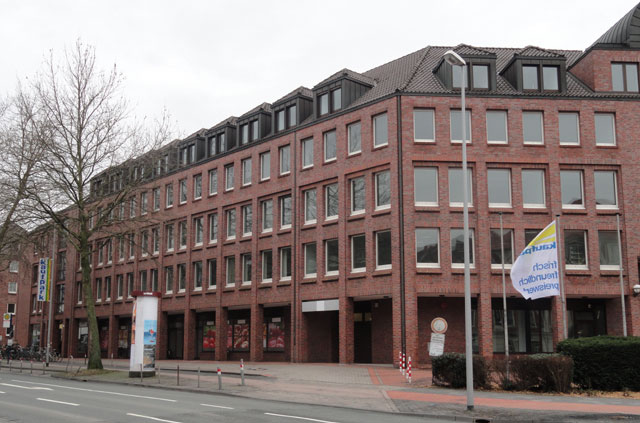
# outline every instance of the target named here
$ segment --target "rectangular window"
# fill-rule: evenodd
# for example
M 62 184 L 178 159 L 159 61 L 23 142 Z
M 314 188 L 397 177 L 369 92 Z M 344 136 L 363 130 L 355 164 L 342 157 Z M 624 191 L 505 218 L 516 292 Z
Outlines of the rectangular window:
M 129 259 L 133 259 L 135 255 L 135 241 L 134 234 L 129 234 L 128 237 L 129 255 Z
M 208 289 L 211 290 L 216 289 L 217 283 L 217 260 L 215 259 L 209 259 L 208 261 L 207 259 L 208 275 Z
M 317 270 L 316 243 L 309 243 L 304 245 L 304 278 L 315 278 L 317 274 Z
M 235 209 L 230 209 L 225 212 L 226 222 L 226 238 L 229 240 L 235 239 L 236 235 L 236 218 Z
M 159 288 L 158 283 L 158 270 L 156 269 L 151 269 L 151 291 L 157 292 Z
M 512 204 L 511 199 L 511 173 L 509 169 L 488 169 L 487 174 L 487 183 L 488 189 L 489 207 L 511 207 Z
M 230 256 L 225 258 L 226 278 L 226 287 L 234 287 L 235 285 L 235 256 Z
M 173 185 L 168 183 L 165 187 L 165 207 L 170 209 L 173 205 Z
M 339 245 L 337 239 L 333 239 L 325 241 L 325 276 L 331 276 L 338 275 L 339 271 Z
M 462 80 L 463 76 L 462 67 L 460 66 L 452 66 L 452 84 L 453 88 L 460 89 L 462 86 Z M 468 88 L 468 78 L 465 78 L 464 82 L 465 88 Z
M 187 180 L 182 178 L 179 182 L 179 196 L 180 204 L 185 204 L 187 200 Z
M 168 294 L 172 294 L 173 292 L 173 285 L 174 281 L 173 266 L 167 266 L 164 268 L 165 280 L 165 293 Z
M 209 195 L 213 195 L 217 194 L 218 188 L 218 178 L 217 169 L 212 169 L 208 171 L 209 191 Z
M 460 268 L 464 266 L 464 229 L 451 229 L 450 236 L 451 234 L 451 263 L 453 268 Z M 469 228 L 469 255 L 470 267 L 475 267 L 474 258 L 474 230 Z
M 147 192 L 143 192 L 142 194 L 141 192 L 141 215 L 146 215 L 148 210 L 148 194 Z
M 339 184 L 336 183 L 325 186 L 325 220 L 337 219 L 338 215 L 338 185 Z
M 337 131 L 334 130 L 323 133 L 324 143 L 324 161 L 327 162 L 335 160 L 337 155 L 336 146 L 336 132 Z
M 582 171 L 578 170 L 560 170 L 561 186 L 562 208 L 584 208 L 583 181 Z
M 287 146 L 280 147 L 279 150 L 280 175 L 285 175 L 290 173 L 290 145 L 285 145 Z
M 389 170 L 375 173 L 375 180 L 376 202 L 375 206 L 376 210 L 389 209 L 391 204 L 391 199 L 390 197 L 391 193 L 390 172 Z
M 141 238 L 142 256 L 144 257 L 148 255 L 149 251 L 149 233 L 147 230 L 143 230 L 141 234 Z M 99 265 L 101 262 L 101 260 L 99 260 Z M 100 252 L 102 252 L 102 249 L 100 249 Z
M 616 171 L 594 171 L 594 182 L 596 205 L 596 209 L 618 209 L 617 195 Z
M 208 215 L 209 233 L 209 243 L 212 244 L 217 242 L 218 236 L 218 214 L 216 213 L 212 213 Z
M 15 314 L 16 310 L 16 304 L 12 303 L 8 303 L 7 306 L 7 313 L 14 314 Z M 60 285 L 60 292 L 62 292 L 62 300 L 64 300 L 64 285 Z M 63 301 L 58 301 L 58 303 L 63 305 Z M 60 313 L 62 312 L 64 311 L 60 311 Z
M 436 268 L 440 266 L 439 237 L 439 230 L 436 228 L 416 228 L 415 232 L 416 242 L 416 259 L 417 267 Z
M 450 119 L 451 141 L 453 143 L 461 143 L 462 141 L 461 111 L 462 110 L 450 110 Z M 472 141 L 471 126 L 471 111 L 467 109 L 465 112 L 465 120 L 466 123 L 465 132 L 466 130 L 465 137 L 468 144 Z
M 193 219 L 194 231 L 194 244 L 197 246 L 201 246 L 203 243 L 203 217 L 198 217 Z
M 529 112 L 523 112 L 522 115 L 523 123 L 522 121 L 523 131 L 523 140 L 525 144 L 544 144 L 543 129 L 543 112 L 531 111 Z
M 507 111 L 487 111 L 486 114 L 487 136 L 487 143 L 504 144 L 508 143 L 507 118 Z
M 133 298 L 134 284 L 134 275 L 132 272 L 128 273 L 127 274 L 127 298 Z
M 595 125 L 596 145 L 601 146 L 616 146 L 615 125 L 615 115 L 612 113 L 595 113 L 594 117 L 595 121 Z
M 304 192 L 304 218 L 305 224 L 315 224 L 317 218 L 316 195 L 316 189 L 311 189 Z
M 639 92 L 638 73 L 638 63 L 611 63 L 612 83 L 612 90 L 614 91 Z
M 252 215 L 252 205 L 246 205 L 242 207 L 243 227 L 243 237 L 252 236 L 252 226 L 253 222 Z
M 233 190 L 234 186 L 234 165 L 232 164 L 230 165 L 225 166 L 225 190 L 228 191 Z
M 77 295 L 77 302 L 78 304 L 82 304 L 83 300 L 82 283 L 83 282 L 79 282 L 75 285 L 77 285 L 76 289 Z M 35 298 L 35 295 L 34 296 Z
M 173 224 L 168 224 L 165 229 L 166 239 L 166 247 L 167 251 L 173 251 L 174 249 L 174 228 Z
M 289 127 L 294 126 L 297 124 L 297 107 L 294 105 L 287 108 L 288 119 L 289 123 Z
M 160 209 L 160 188 L 154 188 L 153 191 L 153 210 L 155 211 L 159 211 Z
M 291 227 L 292 219 L 292 206 L 291 195 L 288 195 L 280 197 L 280 229 L 287 229 Z
M 559 141 L 561 145 L 580 145 L 579 128 L 579 114 L 574 112 L 558 112 L 559 134 Z
M 153 254 L 157 255 L 159 253 L 160 247 L 160 242 L 159 229 L 157 228 L 153 228 L 152 231 L 152 236 Z
M 538 66 L 530 66 L 524 65 L 526 66 L 522 66 L 523 82 L 523 90 L 539 90 L 538 70 Z
M 381 231 L 375 233 L 376 241 L 376 270 L 386 269 L 390 269 L 392 267 L 391 246 L 391 231 Z
M 587 236 L 586 231 L 580 230 L 565 230 L 564 235 L 566 269 L 588 269 L 587 250 Z
M 438 206 L 438 168 L 434 167 L 416 167 L 414 170 L 414 200 L 416 206 Z
M 143 291 L 147 291 L 147 271 L 145 270 L 143 270 L 139 272 L 140 288 Z
M 187 230 L 187 222 L 182 220 L 179 224 L 179 247 L 181 249 L 185 249 L 187 245 L 187 239 L 188 235 Z
M 464 200 L 462 170 L 461 168 L 449 168 L 448 172 L 449 182 L 449 202 L 451 207 L 462 207 Z M 468 203 L 470 207 L 473 205 L 472 174 L 472 169 L 467 168 L 468 178 Z
M 260 177 L 262 181 L 270 179 L 270 152 L 268 151 L 261 154 L 260 155 Z
M 618 239 L 617 231 L 598 231 L 600 260 L 600 270 L 618 270 L 620 267 L 620 263 Z
M 270 200 L 265 200 L 261 202 L 262 218 L 262 232 L 264 233 L 272 231 L 273 225 L 273 200 L 269 199 Z
M 177 265 L 178 279 L 178 292 L 185 292 L 186 288 L 186 263 L 181 263 Z
M 351 237 L 351 272 L 354 273 L 362 272 L 366 271 L 366 239 L 364 234 L 359 235 L 355 235 Z
M 558 79 L 559 70 L 557 66 L 543 66 L 542 68 L 543 90 L 548 91 L 559 91 L 559 77 Z
M 102 301 L 102 279 L 98 278 L 96 281 L 95 286 L 96 302 L 98 302 Z
M 523 207 L 528 208 L 546 208 L 545 191 L 544 170 L 538 169 L 522 169 L 522 187 Z
M 489 89 L 489 65 L 472 65 L 472 73 L 473 89 Z
M 14 260 L 10 262 L 9 271 L 11 273 L 18 273 L 19 269 L 19 262 Z
M 124 286 L 123 285 L 123 275 L 117 275 L 116 278 L 117 300 L 121 300 L 123 297 Z
M 327 114 L 329 111 L 329 95 L 330 94 L 327 93 L 320 95 L 318 99 L 319 105 L 319 115 L 321 116 Z
M 131 197 L 129 201 L 129 217 L 133 219 L 136 215 L 137 202 L 135 197 Z M 93 228 L 93 216 L 91 216 L 91 220 L 89 226 L 91 228 Z
M 500 269 L 502 265 L 502 251 L 500 239 L 500 229 L 490 229 L 491 255 L 491 267 L 495 269 Z M 502 244 L 504 251 L 504 260 L 505 268 L 510 269 L 513 262 L 513 229 L 503 229 L 502 234 Z
M 194 291 L 198 291 L 202 290 L 202 261 L 197 261 L 193 263 L 193 271 Z
M 313 166 L 313 158 L 314 154 L 313 149 L 313 138 L 308 138 L 301 141 L 302 145 L 302 162 L 303 168 L 308 168 Z
M 291 257 L 291 247 L 284 247 L 280 249 L 280 280 L 283 281 L 290 280 L 292 272 L 291 269 L 292 268 L 291 263 L 292 262 Z
M 272 250 L 266 250 L 261 252 L 262 274 L 262 283 L 268 283 L 272 281 L 272 271 L 273 267 L 272 258 Z
M 357 122 L 352 124 L 348 125 L 347 129 L 348 135 L 348 145 L 349 155 L 354 154 L 361 152 L 361 122 Z
M 387 113 L 382 114 L 378 115 L 373 118 L 374 142 L 374 148 L 377 147 L 383 146 L 388 144 L 388 122 Z
M 332 98 L 332 109 L 333 111 L 340 110 L 342 107 L 342 102 L 341 89 L 339 88 L 337 89 L 336 89 L 331 92 Z
M 365 209 L 365 177 L 358 177 L 350 180 L 351 192 L 351 215 L 364 213 Z
M 8 293 L 11 294 L 16 294 L 17 292 L 17 282 L 13 281 L 8 283 Z
M 245 186 L 251 185 L 252 179 L 252 161 L 251 157 L 246 159 L 242 160 L 241 165 L 242 163 L 242 185 Z
M 279 110 L 281 111 L 276 112 L 276 125 L 277 131 L 281 131 L 285 129 L 285 110 Z
M 249 126 L 248 124 L 244 124 L 240 126 L 241 145 L 242 144 L 243 145 L 248 143 L 249 139 Z
M 202 176 L 203 175 L 200 174 L 193 176 L 193 187 L 194 191 L 193 193 L 194 199 L 200 199 L 202 196 Z

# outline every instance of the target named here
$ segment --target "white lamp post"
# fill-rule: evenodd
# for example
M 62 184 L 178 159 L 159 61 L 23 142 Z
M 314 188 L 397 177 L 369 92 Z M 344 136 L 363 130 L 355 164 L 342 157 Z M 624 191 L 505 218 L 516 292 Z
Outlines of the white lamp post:
M 472 336 L 471 299 L 470 276 L 469 226 L 468 207 L 469 202 L 468 193 L 468 178 L 466 144 L 466 122 L 465 99 L 466 73 L 466 63 L 464 59 L 452 50 L 448 50 L 444 55 L 444 60 L 452 66 L 461 66 L 461 122 L 462 144 L 462 163 L 463 185 L 463 216 L 464 224 L 463 228 L 464 244 L 464 295 L 465 317 L 465 345 L 466 367 L 467 403 L 467 410 L 473 410 L 474 406 L 473 379 L 473 359 Z

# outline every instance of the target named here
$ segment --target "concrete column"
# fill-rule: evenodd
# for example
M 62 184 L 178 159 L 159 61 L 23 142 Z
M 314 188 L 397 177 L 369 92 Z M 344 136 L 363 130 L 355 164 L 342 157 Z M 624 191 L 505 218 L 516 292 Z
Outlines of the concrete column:
M 349 297 L 341 297 L 339 301 L 339 362 L 342 364 L 349 364 L 354 362 L 354 323 L 353 318 L 354 308 L 353 299 Z
M 183 356 L 184 360 L 193 360 L 195 357 L 195 349 L 196 327 L 196 317 L 195 310 L 189 309 L 185 310 L 184 325 L 184 335 Z
M 263 334 L 264 312 L 264 307 L 260 304 L 252 303 L 251 307 L 250 330 L 250 361 L 263 361 Z
M 228 317 L 228 312 L 227 308 L 223 307 L 218 307 L 215 313 L 216 333 L 215 361 L 223 361 L 227 360 L 227 330 L 228 325 L 227 321 Z
M 493 353 L 493 334 L 492 311 L 492 300 L 490 292 L 481 292 L 478 298 L 478 307 L 477 312 L 479 352 L 483 357 L 492 357 Z

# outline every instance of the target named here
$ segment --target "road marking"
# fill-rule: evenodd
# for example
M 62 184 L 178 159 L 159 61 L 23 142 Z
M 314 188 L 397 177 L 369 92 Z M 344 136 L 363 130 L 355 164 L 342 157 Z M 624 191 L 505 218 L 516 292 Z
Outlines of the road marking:
M 38 400 L 42 401 L 55 403 L 67 405 L 74 406 L 79 406 L 79 404 L 66 402 L 53 400 L 49 399 L 41 398 L 35 398 Z
M 41 383 L 19 380 L 12 380 L 16 382 L 27 383 L 49 386 L 73 390 L 91 392 L 105 394 L 138 398 L 170 402 L 176 402 L 178 400 L 138 395 L 115 392 L 106 391 L 83 388 L 72 387 L 68 386 L 51 384 Z M 41 389 L 50 389 L 48 388 L 38 388 Z M 29 389 L 31 388 L 23 387 Z
M 310 421 L 324 423 L 337 423 L 335 422 L 329 421 L 316 419 L 304 417 L 295 416 L 278 414 L 270 413 L 263 413 L 266 415 L 274 416 L 279 417 L 283 417 L 295 419 Z
M 0 391 L 0 394 L 6 394 L 6 392 L 2 391 Z
M 217 408 L 225 409 L 229 409 L 233 410 L 235 408 L 230 407 L 217 405 L 205 404 L 200 404 L 201 406 Z
M 5 383 L 1 383 L 0 385 L 11 387 L 26 389 L 31 390 L 43 390 L 52 391 L 52 389 L 51 388 L 41 387 L 30 387 L 17 385 Z
M 132 413 L 127 413 L 128 416 L 131 416 L 143 418 L 151 420 L 169 423 L 181 423 L 179 422 L 168 420 L 162 419 L 150 416 L 141 415 Z

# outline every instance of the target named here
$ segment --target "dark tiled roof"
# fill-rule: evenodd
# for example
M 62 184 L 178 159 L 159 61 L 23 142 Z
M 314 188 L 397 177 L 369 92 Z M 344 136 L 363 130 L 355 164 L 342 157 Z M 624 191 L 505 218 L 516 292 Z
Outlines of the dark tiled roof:
M 274 105 L 285 101 L 298 95 L 301 95 L 306 97 L 313 98 L 313 91 L 310 89 L 303 86 L 300 86 L 284 96 L 277 100 L 273 103 Z
M 226 125 L 236 125 L 238 118 L 234 116 L 231 116 L 213 126 L 208 130 L 209 132 L 213 130 L 215 130 Z
M 350 70 L 346 68 L 344 68 L 314 86 L 314 89 L 318 87 L 322 86 L 332 81 L 339 79 L 343 77 L 347 77 L 356 81 L 372 86 L 375 84 L 375 80 L 369 77 L 359 73 Z
M 453 49 L 453 51 L 461 55 L 478 56 L 482 56 L 495 55 L 487 50 L 481 48 L 475 47 L 465 44 L 460 44 Z
M 183 140 L 187 140 L 193 138 L 204 135 L 204 133 L 208 130 L 205 128 L 201 128 L 183 139 Z
M 615 24 L 592 45 L 593 46 L 604 44 L 605 45 L 622 45 L 634 48 L 640 48 L 640 4 L 638 4 Z
M 560 58 L 564 56 L 562 55 L 550 50 L 546 50 L 535 46 L 528 46 L 516 53 L 520 56 L 527 57 L 541 57 Z
M 249 111 L 240 116 L 238 119 L 242 119 L 243 118 L 254 114 L 260 111 L 264 111 L 270 113 L 272 109 L 270 104 L 265 102 L 255 107 Z

